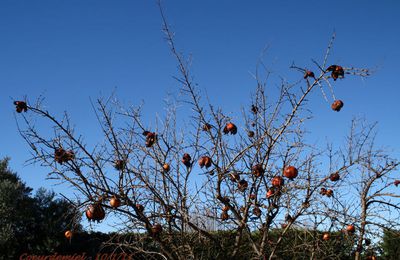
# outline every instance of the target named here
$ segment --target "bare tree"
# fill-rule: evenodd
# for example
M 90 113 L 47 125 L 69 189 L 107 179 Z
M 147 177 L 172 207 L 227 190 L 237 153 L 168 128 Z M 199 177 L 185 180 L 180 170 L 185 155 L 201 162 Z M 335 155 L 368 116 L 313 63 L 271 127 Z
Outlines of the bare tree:
M 303 228 L 312 241 L 304 241 L 304 247 L 309 249 L 313 260 L 324 254 L 320 230 L 335 231 L 357 222 L 359 230 L 356 252 L 358 260 L 365 236 L 374 229 L 368 230 L 368 226 L 394 223 L 394 219 L 386 219 L 380 214 L 383 209 L 398 209 L 398 201 L 384 200 L 385 197 L 397 198 L 395 194 L 386 191 L 393 183 L 390 174 L 399 164 L 384 152 L 373 147 L 373 127 L 361 127 L 362 131 L 356 135 L 357 128 L 354 124 L 345 149 L 334 150 L 332 146 L 321 148 L 306 142 L 304 126 L 312 116 L 307 107 L 307 99 L 313 91 L 320 91 L 326 101 L 332 100 L 332 109 L 339 112 L 344 103 L 334 97 L 334 82 L 348 76 L 369 77 L 369 70 L 327 64 L 335 35 L 331 40 L 321 62 L 313 61 L 314 71 L 292 64 L 291 68 L 299 73 L 299 80 L 289 83 L 282 78 L 276 95 L 268 95 L 267 87 L 272 74 L 260 58 L 254 77 L 256 81 L 255 93 L 241 117 L 232 118 L 219 108 L 209 103 L 193 81 L 189 62 L 178 50 L 163 10 L 160 6 L 165 38 L 176 61 L 179 75 L 175 77 L 185 95 L 185 103 L 193 109 L 190 124 L 182 126 L 176 112 L 178 103 L 169 100 L 165 117 L 156 119 L 152 128 L 142 117 L 141 106 L 124 108 L 114 97 L 99 99 L 92 104 L 105 140 L 90 148 L 81 136 L 76 133 L 67 114 L 61 119 L 42 108 L 42 99 L 32 105 L 24 101 L 15 101 L 17 112 L 22 113 L 19 129 L 32 151 L 32 160 L 51 170 L 48 176 L 73 186 L 78 195 L 74 204 L 85 212 L 89 220 L 99 221 L 112 212 L 119 217 L 123 227 L 120 232 L 133 231 L 138 234 L 135 241 L 121 241 L 118 246 L 170 259 L 249 258 L 275 258 L 286 236 L 294 229 Z M 229 250 L 223 250 L 226 246 L 213 231 L 226 230 L 233 240 L 229 242 Z M 360 201 L 344 201 L 353 197 L 347 194 L 349 185 L 357 190 Z M 243 251 L 243 245 L 250 245 L 249 251 Z M 46 133 L 45 129 L 53 129 L 53 135 Z

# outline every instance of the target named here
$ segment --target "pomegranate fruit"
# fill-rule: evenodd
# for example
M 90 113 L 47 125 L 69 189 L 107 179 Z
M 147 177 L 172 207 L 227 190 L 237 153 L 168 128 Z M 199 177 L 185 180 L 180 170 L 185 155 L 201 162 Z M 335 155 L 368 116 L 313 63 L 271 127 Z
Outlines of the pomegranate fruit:
M 296 168 L 293 166 L 288 166 L 284 169 L 283 174 L 284 176 L 290 180 L 292 180 L 298 176 L 298 172 L 297 168 Z

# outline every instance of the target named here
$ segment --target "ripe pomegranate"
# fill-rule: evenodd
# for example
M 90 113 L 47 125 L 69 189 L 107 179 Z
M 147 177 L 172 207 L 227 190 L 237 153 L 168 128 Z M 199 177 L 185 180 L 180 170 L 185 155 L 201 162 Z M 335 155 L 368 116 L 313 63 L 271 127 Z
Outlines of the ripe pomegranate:
M 230 122 L 229 123 L 228 122 L 223 130 L 224 134 L 228 134 L 229 133 L 235 135 L 237 133 L 237 129 L 236 125 Z
M 252 167 L 252 173 L 257 177 L 258 177 L 262 176 L 265 172 L 264 168 L 263 168 L 262 164 L 258 164 Z
M 400 184 L 400 180 L 396 180 L 395 179 L 394 184 L 396 187 Z
M 326 196 L 328 197 L 332 197 L 333 195 L 333 190 L 332 189 L 328 189 L 326 192 Z
M 342 100 L 335 100 L 332 104 L 331 106 L 332 110 L 339 112 L 341 110 L 344 105 L 344 104 Z
M 97 203 L 89 205 L 86 211 L 86 217 L 87 217 L 89 221 L 98 221 L 98 222 L 104 219 L 105 217 L 105 212 L 103 208 L 99 203 Z
M 182 158 L 182 162 L 186 167 L 190 167 L 191 165 L 191 156 L 189 154 L 185 153 Z
M 353 225 L 348 225 L 346 228 L 346 230 L 347 232 L 352 234 L 353 233 L 355 232 L 355 226 Z
M 326 241 L 330 240 L 330 234 L 326 232 L 327 233 L 324 233 L 322 238 L 325 242 Z
M 165 163 L 162 168 L 164 169 L 162 170 L 166 173 L 170 171 L 170 165 L 166 163 Z
M 73 234 L 73 232 L 69 230 L 67 230 L 64 234 L 64 235 L 66 238 L 66 239 L 70 240 L 72 238 Z
M 280 188 L 278 187 L 280 187 L 284 185 L 284 180 L 281 176 L 277 176 L 273 178 L 272 181 L 272 186 Z
M 16 107 L 16 112 L 19 113 L 23 112 L 27 112 L 28 107 L 27 106 L 26 102 L 22 101 L 15 101 L 13 102 Z
M 208 168 L 212 165 L 212 161 L 210 157 L 206 156 L 204 156 L 200 158 L 198 162 L 199 165 L 202 169 L 205 165 L 206 168 Z
M 119 199 L 115 196 L 113 196 L 110 200 L 110 206 L 114 208 L 118 208 L 121 204 L 121 200 Z
M 292 180 L 298 176 L 298 172 L 297 168 L 296 168 L 293 166 L 288 166 L 284 169 L 283 174 L 286 177 L 290 180 Z
M 339 180 L 340 179 L 340 175 L 336 172 L 337 173 L 332 173 L 329 178 L 330 178 L 331 181 L 335 182 Z
M 161 224 L 157 223 L 155 224 L 151 227 L 152 234 L 156 236 L 157 235 L 158 235 L 162 232 L 162 228 Z

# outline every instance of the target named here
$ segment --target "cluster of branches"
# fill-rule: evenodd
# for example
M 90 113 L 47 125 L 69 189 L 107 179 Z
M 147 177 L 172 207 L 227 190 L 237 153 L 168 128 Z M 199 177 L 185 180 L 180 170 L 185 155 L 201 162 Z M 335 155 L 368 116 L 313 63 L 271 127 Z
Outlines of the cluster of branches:
M 173 35 L 161 11 L 166 39 L 177 62 L 179 74 L 176 78 L 186 96 L 186 100 L 193 110 L 191 125 L 180 131 L 175 105 L 171 103 L 164 119 L 158 120 L 152 129 L 144 123 L 140 107 L 124 108 L 112 98 L 99 100 L 93 105 L 105 140 L 92 149 L 76 134 L 68 116 L 58 119 L 42 107 L 41 101 L 32 106 L 22 101 L 16 101 L 17 112 L 21 112 L 23 126 L 19 123 L 19 131 L 31 148 L 33 160 L 50 169 L 49 177 L 63 181 L 73 186 L 78 195 L 73 203 L 91 220 L 101 220 L 111 212 L 120 217 L 124 229 L 146 234 L 159 250 L 155 253 L 170 259 L 234 257 L 243 256 L 243 242 L 250 245 L 245 253 L 247 258 L 273 258 L 289 231 L 294 228 L 306 228 L 315 239 L 304 241 L 304 247 L 310 247 L 315 256 L 323 254 L 324 249 L 320 231 L 336 232 L 348 229 L 343 235 L 354 241 L 356 258 L 360 257 L 367 241 L 378 232 L 376 227 L 396 226 L 399 207 L 398 195 L 392 192 L 395 181 L 391 174 L 400 164 L 386 152 L 374 147 L 375 125 L 366 125 L 361 121 L 354 119 L 346 146 L 336 150 L 331 144 L 324 148 L 312 146 L 306 142 L 304 124 L 311 117 L 307 107 L 307 99 L 313 91 L 321 91 L 327 100 L 326 89 L 334 101 L 331 109 L 339 111 L 343 104 L 335 100 L 333 89 L 336 79 L 351 76 L 367 77 L 370 70 L 327 64 L 334 36 L 321 63 L 314 61 L 315 71 L 293 65 L 293 69 L 300 72 L 298 81 L 291 83 L 282 81 L 276 99 L 267 95 L 266 85 L 269 74 L 262 80 L 259 71 L 264 65 L 260 62 L 255 76 L 257 85 L 248 110 L 244 109 L 241 119 L 236 122 L 220 109 L 202 99 L 200 91 L 193 82 L 188 62 L 176 48 Z M 207 256 L 207 249 L 195 250 L 196 243 L 203 241 L 215 248 L 223 248 L 221 242 L 213 233 L 217 230 L 233 231 L 229 256 Z M 121 241 L 118 246 L 142 248 L 140 241 Z M 52 127 L 54 135 L 42 134 L 41 127 Z M 42 118 L 44 123 L 37 123 L 36 118 Z M 330 240 L 326 234 L 323 240 Z

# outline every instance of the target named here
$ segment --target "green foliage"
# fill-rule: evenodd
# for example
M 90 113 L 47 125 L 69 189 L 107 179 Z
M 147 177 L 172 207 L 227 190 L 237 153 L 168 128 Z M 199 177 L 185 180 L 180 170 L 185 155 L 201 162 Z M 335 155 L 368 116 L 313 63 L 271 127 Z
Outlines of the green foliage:
M 383 240 L 381 244 L 381 249 L 382 247 L 384 259 L 391 260 L 395 260 L 399 259 L 400 253 L 400 231 L 397 230 L 385 229 L 384 232 Z
M 76 214 L 65 200 L 61 200 L 55 199 L 55 194 L 47 191 L 43 189 L 39 189 L 35 196 L 31 196 L 32 189 L 24 184 L 17 175 L 8 168 L 8 159 L 0 160 L 0 259 L 12 259 L 17 258 L 22 253 L 45 254 L 53 253 L 65 240 L 63 234 L 65 229 L 68 228 L 72 220 Z

